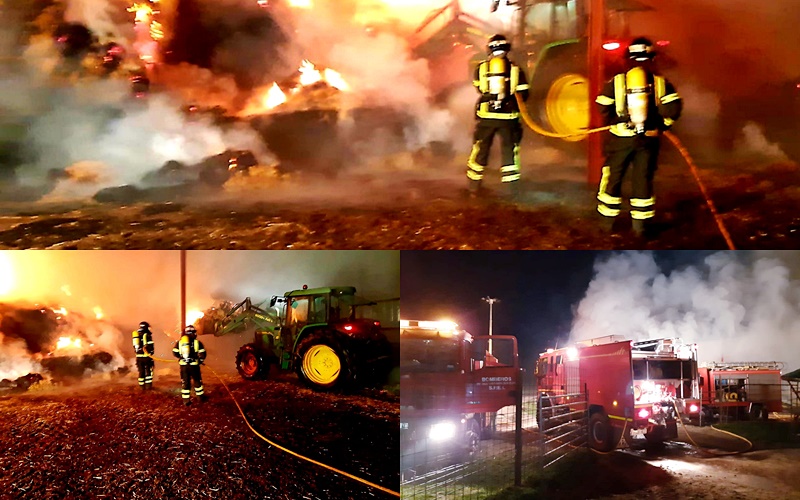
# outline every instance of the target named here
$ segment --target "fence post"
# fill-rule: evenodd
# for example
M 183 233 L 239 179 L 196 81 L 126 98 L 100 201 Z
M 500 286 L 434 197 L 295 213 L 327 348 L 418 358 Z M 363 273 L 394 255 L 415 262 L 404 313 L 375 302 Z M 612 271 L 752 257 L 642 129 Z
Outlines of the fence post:
M 517 374 L 516 415 L 515 430 L 515 486 L 521 486 L 522 464 L 522 449 L 523 445 L 522 434 L 522 416 L 523 386 L 523 370 L 521 367 Z

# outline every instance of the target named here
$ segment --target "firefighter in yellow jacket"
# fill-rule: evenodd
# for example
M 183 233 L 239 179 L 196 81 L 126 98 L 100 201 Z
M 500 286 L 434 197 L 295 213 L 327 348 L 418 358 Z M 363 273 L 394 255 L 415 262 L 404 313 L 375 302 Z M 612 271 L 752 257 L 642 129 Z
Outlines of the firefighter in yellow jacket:
M 136 357 L 136 361 L 138 372 L 138 381 L 139 385 L 142 390 L 151 390 L 153 381 L 154 361 L 151 356 L 154 354 L 154 346 L 153 335 L 149 328 L 150 328 L 149 322 L 143 321 L 140 324 L 138 329 L 132 332 L 132 342 Z
M 652 42 L 644 37 L 634 39 L 627 49 L 631 65 L 627 72 L 618 74 L 606 84 L 596 100 L 607 125 L 612 125 L 604 146 L 606 156 L 597 196 L 597 210 L 604 218 L 606 228 L 610 230 L 622 208 L 621 185 L 627 169 L 632 165 L 630 209 L 633 231 L 639 236 L 648 235 L 648 225 L 655 214 L 655 200 L 653 182 L 658 160 L 662 132 L 668 130 L 680 116 L 682 109 L 682 100 L 672 84 L 663 77 L 654 72 L 651 65 L 655 54 Z
M 201 374 L 200 366 L 204 361 L 206 357 L 206 352 L 204 346 L 196 337 L 196 330 L 193 325 L 189 325 L 184 330 L 184 334 L 175 344 L 173 348 L 173 355 L 179 359 L 180 371 L 182 383 L 182 398 L 185 406 L 191 405 L 191 389 L 193 380 L 195 394 L 203 402 L 207 400 L 204 390 Z
M 495 134 L 501 137 L 501 181 L 508 189 L 509 194 L 515 197 L 518 193 L 518 182 L 520 178 L 520 161 L 519 150 L 522 137 L 522 126 L 520 120 L 520 112 L 515 94 L 519 94 L 523 100 L 527 102 L 529 85 L 524 71 L 507 58 L 512 46 L 504 36 L 499 34 L 491 37 L 487 47 L 489 58 L 479 63 L 476 69 L 473 84 L 480 94 L 476 107 L 476 116 L 477 122 L 474 132 L 472 151 L 467 163 L 467 176 L 470 195 L 475 196 L 479 191 L 488 162 L 490 150 Z

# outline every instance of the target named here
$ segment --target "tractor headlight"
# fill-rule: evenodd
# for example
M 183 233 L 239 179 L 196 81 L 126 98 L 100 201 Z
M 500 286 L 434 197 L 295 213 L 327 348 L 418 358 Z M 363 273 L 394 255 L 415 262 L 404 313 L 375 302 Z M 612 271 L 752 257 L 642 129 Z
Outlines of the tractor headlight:
M 445 441 L 451 439 L 455 436 L 456 432 L 456 425 L 451 422 L 441 422 L 432 425 L 429 431 L 429 438 L 434 441 Z

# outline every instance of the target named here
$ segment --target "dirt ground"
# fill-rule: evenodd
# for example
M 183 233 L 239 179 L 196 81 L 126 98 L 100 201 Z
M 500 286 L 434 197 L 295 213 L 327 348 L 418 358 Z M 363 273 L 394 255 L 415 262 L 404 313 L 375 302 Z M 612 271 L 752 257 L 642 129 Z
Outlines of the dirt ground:
M 645 241 L 630 234 L 628 217 L 620 217 L 620 231 L 612 235 L 598 228 L 594 197 L 595 188 L 586 182 L 585 166 L 528 166 L 523 169 L 522 197 L 514 204 L 501 197 L 497 186 L 489 184 L 490 194 L 478 201 L 466 199 L 460 175 L 426 179 L 427 173 L 399 175 L 395 187 L 373 186 L 371 181 L 363 181 L 364 202 L 355 193 L 349 202 L 291 202 L 266 188 L 257 201 L 225 200 L 199 204 L 198 198 L 153 199 L 129 203 L 62 203 L 54 204 L 6 203 L 0 206 L 0 248 L 13 249 L 410 249 L 723 249 L 728 248 L 691 173 L 674 152 L 665 154 L 656 181 L 658 203 L 653 235 Z M 701 176 L 737 249 L 787 249 L 800 247 L 800 217 L 794 208 L 800 204 L 800 166 L 789 161 L 756 166 L 748 163 L 716 165 L 701 168 Z
M 207 369 L 203 375 L 209 402 L 182 406 L 177 375 L 156 375 L 153 392 L 141 392 L 133 375 L 67 387 L 33 388 L 24 394 L 0 396 L 0 490 L 14 498 L 278 498 L 290 499 L 369 498 L 392 498 L 387 493 L 295 457 L 267 444 L 249 430 L 223 384 Z M 233 375 L 221 375 L 253 425 L 261 434 L 288 449 L 394 491 L 399 491 L 398 397 L 378 390 L 350 395 L 317 393 L 302 387 L 294 377 L 262 382 L 246 382 Z
M 759 449 L 758 445 L 743 454 L 735 452 L 748 450 L 747 443 L 708 427 L 701 428 L 690 426 L 689 431 L 692 439 L 699 447 L 691 443 L 684 430 L 679 430 L 680 441 L 667 444 L 665 448 L 651 451 L 626 449 L 609 458 L 609 465 L 613 471 L 610 477 L 638 477 L 639 485 L 631 484 L 621 490 L 629 492 L 604 495 L 596 498 L 626 500 L 645 498 L 669 499 L 674 498 L 699 499 L 744 499 L 763 500 L 800 498 L 800 478 L 796 473 L 796 465 L 800 455 L 800 449 Z M 613 491 L 614 485 L 604 485 Z

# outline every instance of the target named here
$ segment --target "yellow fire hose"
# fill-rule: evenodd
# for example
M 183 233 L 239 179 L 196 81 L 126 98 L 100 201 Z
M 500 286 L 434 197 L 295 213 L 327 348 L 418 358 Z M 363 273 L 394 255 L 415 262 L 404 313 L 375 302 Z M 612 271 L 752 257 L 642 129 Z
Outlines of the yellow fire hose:
M 223 386 L 235 404 L 247 426 L 255 435 L 270 445 L 279 449 L 291 455 L 344 476 L 381 491 L 399 498 L 400 493 L 374 483 L 310 458 L 297 453 L 274 442 L 261 434 L 251 425 L 242 408 L 222 378 L 213 369 L 206 365 L 206 367 L 213 373 Z M 178 362 L 178 360 L 173 360 L 157 358 L 153 356 L 148 356 L 155 360 L 169 362 Z M 169 336 L 165 331 L 165 335 Z
M 695 442 L 685 425 L 682 419 L 682 417 L 674 401 L 672 402 L 673 406 L 678 416 L 678 420 L 686 433 L 691 443 L 696 447 L 707 453 L 717 456 L 726 456 L 744 453 L 751 450 L 753 446 L 752 442 L 743 437 L 733 433 L 719 429 L 718 429 L 712 425 L 711 428 L 719 432 L 727 434 L 740 439 L 744 441 L 748 444 L 748 448 L 745 450 L 733 452 L 714 452 L 707 448 L 702 447 Z
M 730 250 L 735 250 L 735 246 L 729 233 L 725 227 L 708 192 L 701 180 L 696 166 L 688 151 L 673 133 L 666 131 L 664 134 L 678 150 L 689 167 L 691 172 L 699 187 L 713 217 Z M 608 126 L 585 130 L 578 133 L 566 134 L 561 134 L 548 131 L 539 126 L 531 117 L 528 111 L 527 107 L 520 94 L 514 94 L 516 98 L 522 119 L 527 126 L 536 133 L 547 137 L 558 138 L 563 138 L 579 136 L 596 133 L 610 129 L 613 126 Z

